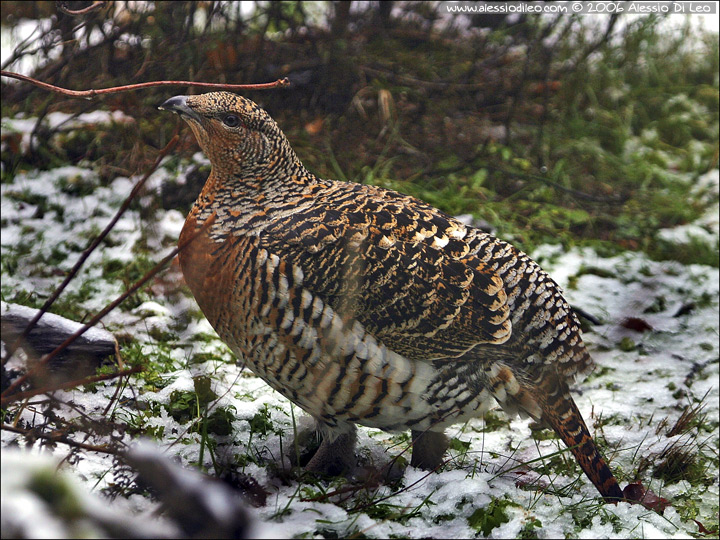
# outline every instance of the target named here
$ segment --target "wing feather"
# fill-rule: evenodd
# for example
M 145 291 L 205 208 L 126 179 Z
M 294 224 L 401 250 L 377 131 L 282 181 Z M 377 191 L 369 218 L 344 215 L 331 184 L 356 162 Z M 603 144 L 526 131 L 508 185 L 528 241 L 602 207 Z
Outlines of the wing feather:
M 319 295 L 347 320 L 356 319 L 373 335 L 397 353 L 419 360 L 459 357 L 479 344 L 503 344 L 511 335 L 511 326 L 506 291 L 498 274 L 473 253 L 466 239 L 466 228 L 460 222 L 421 202 L 404 195 L 370 186 L 334 183 L 323 193 L 317 193 L 313 204 L 275 221 L 263 230 L 260 239 L 262 246 L 283 259 L 300 267 L 306 277 L 304 283 L 313 293 Z M 363 189 L 363 196 L 352 196 Z

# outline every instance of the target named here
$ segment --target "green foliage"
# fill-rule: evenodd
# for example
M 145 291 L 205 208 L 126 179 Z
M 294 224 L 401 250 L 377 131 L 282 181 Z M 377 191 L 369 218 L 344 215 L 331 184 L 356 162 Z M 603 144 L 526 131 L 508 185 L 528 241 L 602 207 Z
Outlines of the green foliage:
M 257 414 L 256 413 L 249 422 L 251 433 L 257 433 L 264 436 L 269 432 L 273 431 L 274 427 L 270 416 L 270 412 L 266 404 L 264 405 Z
M 538 518 L 530 517 L 525 523 L 519 533 L 518 538 L 527 540 L 539 538 L 537 530 L 542 529 L 542 523 Z
M 559 438 L 557 434 L 553 430 L 549 429 L 532 429 L 531 434 L 532 438 L 537 441 L 550 440 L 554 440 Z
M 236 410 L 232 407 L 218 408 L 214 408 L 206 419 L 206 428 L 207 432 L 220 436 L 227 436 L 231 435 L 233 431 L 232 426 L 233 421 L 236 419 Z
M 467 453 L 471 443 L 468 441 L 463 441 L 457 438 L 453 437 L 449 443 L 449 449 L 453 450 L 459 453 L 463 454 Z
M 142 391 L 155 392 L 169 385 L 174 379 L 167 374 L 177 369 L 177 361 L 172 357 L 173 346 L 167 343 L 157 342 L 151 345 L 145 345 L 137 341 L 133 340 L 121 346 L 121 353 L 125 362 L 130 366 L 142 366 L 144 370 L 137 374 L 135 383 Z
M 166 406 L 168 413 L 178 422 L 182 424 L 187 422 L 191 419 L 196 417 L 198 409 L 197 397 L 194 392 L 189 392 L 173 391 L 170 396 L 169 402 Z
M 198 375 L 193 378 L 194 388 L 198 403 L 202 406 L 206 406 L 218 398 L 217 394 L 211 389 L 212 380 L 209 376 L 203 375 Z
M 718 254 L 720 249 L 717 242 L 713 245 L 700 238 L 692 237 L 688 243 L 681 243 L 658 240 L 653 244 L 647 250 L 650 257 L 656 260 L 671 260 L 678 261 L 684 264 L 699 264 L 717 267 L 719 259 Z
M 493 498 L 486 508 L 477 508 L 468 518 L 468 525 L 488 536 L 492 530 L 502 524 L 511 521 L 507 513 L 507 509 L 511 507 L 519 508 L 521 506 L 516 503 L 507 499 L 497 499 Z
M 625 336 L 621 340 L 618 345 L 620 349 L 625 352 L 629 352 L 635 350 L 637 346 L 633 339 L 629 337 Z
M 507 428 L 510 424 L 510 419 L 504 414 L 500 412 L 488 411 L 483 417 L 483 426 L 480 431 L 483 432 L 491 432 Z
M 432 491 L 428 496 L 423 499 L 417 506 L 410 508 L 400 505 L 382 503 L 372 504 L 364 509 L 368 516 L 377 520 L 384 520 L 395 521 L 401 523 L 405 523 L 412 518 L 421 516 L 423 508 L 436 505 L 432 500 Z

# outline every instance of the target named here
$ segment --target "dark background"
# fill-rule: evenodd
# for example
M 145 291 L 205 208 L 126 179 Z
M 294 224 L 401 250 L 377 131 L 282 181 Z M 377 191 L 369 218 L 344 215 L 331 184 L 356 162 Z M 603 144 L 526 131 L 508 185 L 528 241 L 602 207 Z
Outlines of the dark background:
M 640 249 L 654 258 L 717 265 L 717 246 L 671 244 L 656 236 L 659 229 L 692 222 L 707 210 L 707 202 L 691 190 L 693 180 L 718 165 L 718 35 L 704 34 L 681 19 L 669 24 L 660 17 L 450 15 L 436 2 L 258 2 L 245 13 L 238 2 L 147 2 L 128 8 L 112 2 L 81 16 L 64 13 L 55 2 L 2 2 L 2 23 L 11 28 L 23 20 L 49 19 L 51 26 L 17 48 L 12 59 L 33 56 L 39 66 L 32 76 L 52 84 L 79 90 L 161 80 L 184 80 L 231 83 L 258 83 L 288 77 L 290 88 L 243 93 L 264 106 L 285 131 L 306 166 L 320 176 L 378 184 L 420 197 L 452 214 L 471 213 L 480 224 L 528 251 L 543 242 L 594 246 L 602 255 Z M 156 88 L 104 96 L 92 101 L 73 99 L 2 78 L 2 114 L 39 117 L 53 111 L 120 110 L 135 119 L 134 124 L 84 128 L 51 148 L 40 121 L 37 128 L 38 145 L 23 155 L 10 134 L 3 134 L 3 179 L 29 168 L 45 168 L 82 161 L 92 163 L 105 181 L 143 171 L 173 134 L 177 120 L 155 108 L 171 95 L 204 92 L 196 88 Z M 209 171 L 201 168 L 191 174 L 189 188 L 166 190 L 157 205 L 187 211 Z M 180 154 L 189 156 L 198 149 L 188 129 L 184 129 Z M 88 7 L 91 2 L 59 2 L 71 11 Z

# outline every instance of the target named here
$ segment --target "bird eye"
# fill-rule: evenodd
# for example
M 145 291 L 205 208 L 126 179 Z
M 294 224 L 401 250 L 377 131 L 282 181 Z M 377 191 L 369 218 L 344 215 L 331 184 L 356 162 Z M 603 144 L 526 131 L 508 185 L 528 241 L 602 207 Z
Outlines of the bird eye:
M 240 124 L 240 120 L 238 116 L 233 114 L 228 114 L 223 118 L 223 122 L 226 126 L 231 127 L 236 127 Z

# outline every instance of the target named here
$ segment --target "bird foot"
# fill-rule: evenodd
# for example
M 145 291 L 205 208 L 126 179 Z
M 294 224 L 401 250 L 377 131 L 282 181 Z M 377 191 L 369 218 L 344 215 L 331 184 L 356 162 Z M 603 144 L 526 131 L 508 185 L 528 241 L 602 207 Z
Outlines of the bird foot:
M 329 437 L 325 437 L 317 450 L 305 467 L 306 471 L 332 476 L 350 473 L 354 470 L 356 463 L 354 451 L 356 440 L 356 434 L 354 430 L 349 433 L 344 433 L 338 436 L 333 441 Z

